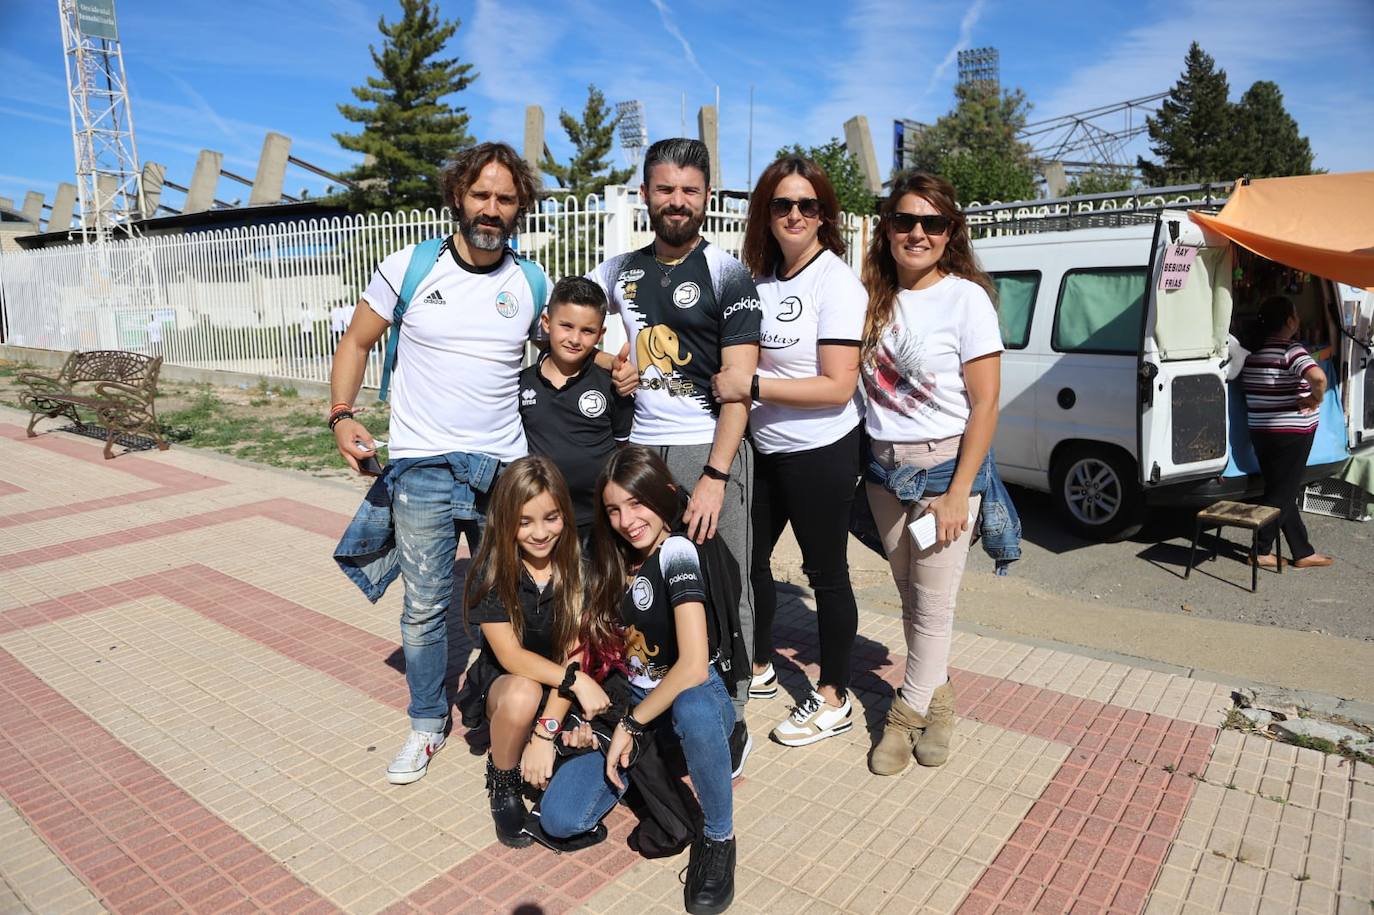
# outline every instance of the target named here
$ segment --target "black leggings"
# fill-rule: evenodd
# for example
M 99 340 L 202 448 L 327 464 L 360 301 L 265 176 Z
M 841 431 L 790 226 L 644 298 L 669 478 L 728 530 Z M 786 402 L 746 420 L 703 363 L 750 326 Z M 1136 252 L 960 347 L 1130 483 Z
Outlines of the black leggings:
M 772 628 L 778 602 L 770 565 L 772 550 L 789 520 L 802 553 L 803 570 L 815 595 L 819 633 L 820 673 L 818 685 L 832 685 L 842 696 L 850 681 L 851 655 L 857 631 L 857 608 L 846 561 L 849 520 L 859 469 L 860 425 L 835 443 L 806 451 L 774 454 L 757 453 L 753 505 L 754 545 L 751 574 L 755 598 L 756 623 L 754 645 L 756 663 L 766 663 L 774 652 Z
M 1258 549 L 1260 555 L 1271 552 L 1280 529 L 1288 545 L 1291 558 L 1295 560 L 1314 554 L 1297 502 L 1302 490 L 1304 473 L 1315 434 L 1251 432 L 1251 439 L 1264 481 L 1264 492 L 1257 503 L 1281 509 L 1279 522 L 1260 531 Z

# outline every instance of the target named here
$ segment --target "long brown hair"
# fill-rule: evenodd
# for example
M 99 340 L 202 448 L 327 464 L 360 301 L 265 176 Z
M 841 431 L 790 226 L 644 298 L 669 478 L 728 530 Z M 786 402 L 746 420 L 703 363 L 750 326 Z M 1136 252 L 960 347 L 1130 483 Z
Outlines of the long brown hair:
M 516 540 L 523 505 L 544 493 L 550 493 L 565 525 L 551 556 L 554 619 L 553 642 L 556 652 L 567 652 L 576 641 L 584 611 L 581 559 L 570 495 L 565 480 L 555 465 L 545 457 L 532 456 L 518 460 L 502 471 L 491 494 L 487 513 L 488 521 L 464 588 L 464 620 L 470 623 L 467 613 L 493 591 L 506 609 L 516 638 L 523 643 L 523 615 L 519 599 L 519 585 L 522 568 L 519 547 Z
M 776 160 L 762 172 L 751 195 L 740 259 L 756 278 L 773 274 L 781 264 L 782 256 L 780 247 L 771 229 L 772 218 L 769 209 L 778 184 L 788 175 L 798 175 L 811 183 L 821 207 L 821 222 L 817 236 L 821 246 L 842 258 L 847 246 L 838 228 L 839 204 L 836 193 L 825 171 L 810 159 L 800 156 L 786 156 Z
M 945 249 L 936 267 L 942 273 L 967 279 L 983 287 L 995 305 L 997 300 L 995 284 L 979 266 L 972 249 L 966 220 L 957 203 L 957 194 L 952 184 L 941 177 L 920 171 L 901 173 L 894 178 L 891 191 L 879 206 L 879 221 L 864 259 L 861 278 L 870 298 L 864 327 L 863 350 L 865 360 L 869 359 L 892 318 L 899 287 L 896 264 L 891 252 L 888 234 L 889 222 L 903 196 L 914 194 L 926 200 L 941 214 L 951 218 Z
M 620 611 L 629 571 L 640 559 L 635 550 L 612 526 L 603 500 L 607 483 L 615 483 L 659 517 L 670 531 L 680 528 L 683 500 L 663 459 L 654 451 L 642 446 L 629 445 L 615 452 L 607 462 L 596 484 L 592 542 L 592 557 L 583 643 L 593 657 L 606 655 L 608 646 L 618 651 L 617 659 L 623 659 L 623 639 L 621 635 Z
M 537 203 L 539 185 L 529 165 L 509 144 L 497 142 L 484 142 L 459 151 L 441 169 L 439 179 L 443 206 L 449 207 L 455 217 L 462 213 L 462 201 L 467 191 L 477 180 L 482 170 L 493 161 L 500 164 L 510 173 L 516 188 L 518 205 L 516 220 L 518 227 L 525 214 Z

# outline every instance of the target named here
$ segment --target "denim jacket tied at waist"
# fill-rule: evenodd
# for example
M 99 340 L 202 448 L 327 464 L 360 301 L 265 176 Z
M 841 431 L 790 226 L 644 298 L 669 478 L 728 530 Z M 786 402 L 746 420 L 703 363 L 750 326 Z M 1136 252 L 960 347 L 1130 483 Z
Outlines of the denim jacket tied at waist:
M 974 479 L 970 494 L 983 496 L 977 522 L 984 551 L 995 561 L 997 575 L 1006 575 L 1009 564 L 1021 558 L 1021 523 L 1013 503 L 998 473 L 990 450 Z M 904 504 L 914 503 L 924 497 L 943 494 L 948 490 L 957 466 L 957 457 L 927 469 L 908 464 L 901 464 L 890 470 L 871 457 L 865 472 L 866 480 L 885 488 Z
M 447 467 L 453 475 L 452 516 L 455 521 L 478 519 L 477 494 L 489 491 L 500 467 L 499 460 L 489 455 L 453 452 L 447 454 L 415 458 L 401 458 L 387 465 L 382 475 L 375 481 L 335 549 L 334 558 L 342 570 L 373 603 L 377 602 L 400 573 L 399 551 L 396 544 L 392 506 L 393 491 L 397 481 L 404 473 L 419 467 Z

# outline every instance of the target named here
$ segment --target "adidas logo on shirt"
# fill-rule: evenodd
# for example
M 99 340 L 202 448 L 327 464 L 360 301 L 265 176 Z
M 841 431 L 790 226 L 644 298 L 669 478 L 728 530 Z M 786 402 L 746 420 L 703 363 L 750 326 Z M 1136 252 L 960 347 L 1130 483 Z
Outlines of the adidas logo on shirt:
M 440 292 L 436 289 L 429 294 L 422 300 L 425 304 L 438 305 L 445 305 L 446 303 Z

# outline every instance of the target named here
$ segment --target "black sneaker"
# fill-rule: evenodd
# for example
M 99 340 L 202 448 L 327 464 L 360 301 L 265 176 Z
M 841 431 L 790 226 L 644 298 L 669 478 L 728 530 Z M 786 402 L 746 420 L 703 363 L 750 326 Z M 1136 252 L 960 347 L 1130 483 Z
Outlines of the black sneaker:
M 743 721 L 737 721 L 729 739 L 729 745 L 731 761 L 732 779 L 740 778 L 747 758 L 752 749 L 752 739 Z
M 692 915 L 717 915 L 729 908 L 733 901 L 736 858 L 736 841 L 733 837 L 723 841 L 715 841 L 703 836 L 694 843 L 688 867 L 684 892 L 685 910 Z

